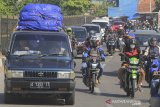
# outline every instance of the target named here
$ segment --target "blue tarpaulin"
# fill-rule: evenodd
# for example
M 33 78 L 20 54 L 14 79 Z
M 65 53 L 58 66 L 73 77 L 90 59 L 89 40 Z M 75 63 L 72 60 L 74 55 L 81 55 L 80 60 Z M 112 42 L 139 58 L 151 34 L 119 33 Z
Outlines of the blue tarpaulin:
M 17 30 L 35 30 L 52 31 L 59 31 L 62 27 L 63 15 L 61 13 L 61 8 L 55 5 L 47 4 L 27 4 L 27 5 L 23 7 L 21 11 L 19 16 L 19 20 L 17 28 Z
M 137 13 L 137 10 L 138 0 L 119 0 L 119 7 L 112 7 L 108 8 L 108 16 L 111 17 L 117 17 L 124 16 L 128 16 L 128 19 L 133 19 L 135 14 Z

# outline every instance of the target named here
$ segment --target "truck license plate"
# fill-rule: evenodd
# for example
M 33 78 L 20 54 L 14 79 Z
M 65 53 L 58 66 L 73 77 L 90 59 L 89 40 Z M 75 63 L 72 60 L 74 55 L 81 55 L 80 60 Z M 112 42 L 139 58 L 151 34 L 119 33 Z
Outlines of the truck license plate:
M 50 82 L 30 82 L 30 88 L 33 89 L 50 89 Z

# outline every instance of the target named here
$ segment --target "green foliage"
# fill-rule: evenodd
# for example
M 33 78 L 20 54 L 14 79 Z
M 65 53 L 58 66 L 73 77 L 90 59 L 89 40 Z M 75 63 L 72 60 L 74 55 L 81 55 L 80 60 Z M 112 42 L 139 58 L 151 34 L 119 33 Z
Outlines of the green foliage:
M 0 1 L 0 14 L 7 14 L 7 8 L 4 6 L 6 5 L 5 2 L 4 2 L 1 0 Z
M 0 0 L 0 14 L 7 15 L 18 15 L 23 6 L 27 4 L 28 3 L 40 3 L 53 4 L 57 5 L 61 7 L 64 15 L 83 15 L 89 11 L 87 10 L 92 8 L 94 11 L 94 13 L 93 14 L 97 16 L 104 15 L 106 15 L 107 11 L 106 11 L 108 6 L 110 6 L 113 4 L 107 4 L 109 3 L 105 2 L 101 5 L 97 4 L 91 4 L 91 0 Z
M 157 3 L 160 3 L 160 0 L 156 0 Z
M 5 15 L 17 15 L 23 6 L 27 4 L 27 3 L 31 3 L 33 1 L 31 0 L 22 0 L 20 1 L 22 2 L 17 2 L 21 0 L 1 0 L 0 0 L 0 14 Z
M 104 1 L 102 4 L 92 4 L 92 9 L 94 9 L 94 11 L 93 15 L 98 16 L 106 16 L 107 14 L 108 7 L 113 7 L 114 4 L 107 2 Z
M 90 4 L 89 0 L 67 0 L 64 2 L 62 2 L 61 6 L 64 14 L 67 15 L 80 15 L 85 13 L 88 8 L 89 8 Z
M 90 5 L 90 0 L 0 0 L 0 13 L 4 15 L 18 15 L 22 7 L 28 3 L 41 3 L 52 4 L 59 5 L 61 8 L 62 6 L 63 14 L 68 15 L 77 15 L 84 14 L 89 7 Z M 21 2 L 18 2 L 19 1 Z
M 160 9 L 160 0 L 156 0 L 156 10 L 154 11 L 159 11 Z

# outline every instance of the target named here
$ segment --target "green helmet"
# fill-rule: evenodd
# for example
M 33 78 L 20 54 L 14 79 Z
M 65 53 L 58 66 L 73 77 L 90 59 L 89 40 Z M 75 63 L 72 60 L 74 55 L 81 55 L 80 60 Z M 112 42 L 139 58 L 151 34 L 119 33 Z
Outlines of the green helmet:
M 66 30 L 67 34 L 70 36 L 72 36 L 72 28 L 68 27 Z
M 72 27 L 71 29 L 70 27 L 65 30 L 68 32 L 72 32 Z

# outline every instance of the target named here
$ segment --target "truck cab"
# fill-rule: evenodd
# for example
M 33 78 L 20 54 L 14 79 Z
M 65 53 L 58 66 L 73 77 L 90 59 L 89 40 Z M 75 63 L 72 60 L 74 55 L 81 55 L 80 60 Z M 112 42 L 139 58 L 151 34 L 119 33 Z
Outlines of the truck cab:
M 16 95 L 21 95 L 25 96 L 30 95 L 40 95 L 53 96 L 53 98 L 61 99 L 65 99 L 65 103 L 71 105 L 73 105 L 75 101 L 75 78 L 74 63 L 72 53 L 71 45 L 70 41 L 68 37 L 65 33 L 61 32 L 39 31 L 17 31 L 13 33 L 12 33 L 8 44 L 8 48 L 7 49 L 3 49 L 2 53 L 6 58 L 3 62 L 5 73 L 5 86 L 4 90 L 5 102 L 8 103 L 11 101 L 11 97 L 15 96 Z

